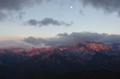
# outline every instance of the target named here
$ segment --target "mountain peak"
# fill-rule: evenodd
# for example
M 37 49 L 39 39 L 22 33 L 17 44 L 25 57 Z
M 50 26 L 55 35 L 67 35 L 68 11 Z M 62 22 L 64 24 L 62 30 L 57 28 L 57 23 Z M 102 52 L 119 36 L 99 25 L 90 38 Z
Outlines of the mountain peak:
M 105 45 L 104 43 L 96 42 L 83 42 L 79 44 L 85 45 L 88 49 L 89 49 L 97 51 L 102 50 L 109 50 L 113 47 L 109 45 Z

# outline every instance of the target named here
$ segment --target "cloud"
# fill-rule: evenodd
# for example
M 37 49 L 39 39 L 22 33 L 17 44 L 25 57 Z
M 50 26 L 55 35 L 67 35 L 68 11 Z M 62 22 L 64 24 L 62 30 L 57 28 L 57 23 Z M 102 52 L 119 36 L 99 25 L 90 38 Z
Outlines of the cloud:
M 61 33 L 57 34 L 57 37 L 47 38 L 41 38 L 29 37 L 24 39 L 23 41 L 29 44 L 36 46 L 44 46 L 42 45 L 46 46 L 59 45 L 70 44 L 74 44 L 79 42 L 90 41 L 98 42 L 102 42 L 106 44 L 120 43 L 120 35 L 112 34 L 110 35 L 105 33 L 99 34 L 100 33 L 85 32 L 74 32 L 70 34 L 66 33 Z
M 35 46 L 39 45 L 39 42 L 36 38 L 32 37 L 27 37 L 29 38 L 25 38 L 24 41 L 24 42 L 29 43 Z
M 39 4 L 43 2 L 43 1 L 47 1 L 48 2 L 52 0 L 0 0 L 0 10 L 4 10 L 13 11 L 11 10 L 16 11 L 24 9 L 22 8 L 33 6 L 35 4 Z
M 38 25 L 38 21 L 37 21 L 34 19 L 30 19 L 29 22 L 28 20 L 26 24 L 28 24 L 33 26 L 37 26 Z
M 50 0 L 0 0 L 0 21 L 2 21 L 4 17 L 5 20 L 6 17 L 9 18 L 7 17 L 12 15 L 10 13 L 14 14 L 13 13 L 15 12 L 19 14 L 17 15 L 21 15 L 19 16 L 21 19 L 21 16 L 23 13 L 19 12 L 26 8 L 32 7 L 33 5 L 40 4 L 44 1 L 50 2 L 48 1 Z M 3 15 L 4 15 L 4 16 L 3 17 Z
M 0 40 L 0 49 L 8 49 L 21 48 L 30 48 L 30 46 L 25 44 L 22 42 L 23 43 L 11 40 Z
M 81 10 L 79 11 L 80 15 L 84 16 L 82 15 L 84 15 L 83 10 Z
M 30 25 L 35 26 L 39 25 L 37 26 L 47 26 L 51 24 L 52 25 L 59 26 L 63 25 L 66 26 L 70 26 L 74 23 L 73 22 L 69 23 L 67 23 L 63 21 L 59 21 L 55 20 L 52 18 L 44 18 L 44 19 L 40 21 L 34 20 L 36 19 L 31 19 L 26 22 L 25 21 L 25 25 Z
M 0 21 L 6 20 L 5 19 L 7 16 L 8 15 L 0 11 Z
M 50 24 L 59 26 L 60 25 L 70 26 L 72 23 L 72 21 L 70 24 L 66 23 L 63 21 L 59 21 L 55 20 L 52 18 L 45 18 L 41 21 L 39 21 L 39 25 L 42 26 L 46 26 Z
M 102 9 L 106 12 L 110 13 L 114 12 L 118 12 L 119 16 L 120 14 L 120 0 L 79 0 L 81 3 L 82 1 L 84 6 L 88 5 L 92 5 L 94 8 L 98 9 Z
M 19 19 L 23 19 L 23 15 L 25 15 L 25 12 L 20 12 L 19 15 L 18 19 L 19 17 Z
M 18 12 L 18 16 L 20 14 L 19 18 L 20 17 L 21 19 L 21 10 L 23 10 L 23 9 L 31 7 L 35 5 L 38 5 L 45 1 L 48 2 L 54 1 L 52 2 L 57 3 L 59 4 L 62 5 L 70 4 L 71 5 L 77 2 L 78 1 L 82 2 L 84 6 L 88 5 L 92 5 L 94 7 L 98 9 L 103 9 L 104 11 L 109 13 L 114 12 L 118 12 L 119 16 L 120 14 L 120 0 L 67 0 L 63 1 L 59 0 L 0 0 L 0 21 L 1 21 L 7 17 L 10 16 L 9 12 Z M 59 25 L 59 21 L 58 23 L 56 23 L 54 24 Z M 44 25 L 41 21 L 41 26 L 42 24 Z M 65 24 L 68 25 L 69 27 L 69 24 Z M 44 20 L 49 20 L 47 19 L 46 19 Z M 65 23 L 63 22 L 62 22 L 63 24 Z M 81 11 L 80 12 L 81 14 Z

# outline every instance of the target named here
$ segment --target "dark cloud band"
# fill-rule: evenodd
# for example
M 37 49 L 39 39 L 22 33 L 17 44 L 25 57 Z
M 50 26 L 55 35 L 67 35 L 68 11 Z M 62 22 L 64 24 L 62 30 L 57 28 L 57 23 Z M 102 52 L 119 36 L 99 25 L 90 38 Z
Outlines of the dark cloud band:
M 118 12 L 119 16 L 120 14 L 120 0 L 79 0 L 81 3 L 82 1 L 84 6 L 88 5 L 92 5 L 94 8 L 98 9 L 102 9 L 106 12 L 110 13 L 114 12 Z
M 59 21 L 55 20 L 52 18 L 44 18 L 44 19 L 40 21 L 34 20 L 36 19 L 31 19 L 25 23 L 27 25 L 38 26 L 36 25 L 41 26 L 47 26 L 51 24 L 52 25 L 58 26 L 62 25 L 66 26 L 70 26 L 74 23 L 73 22 L 69 23 L 67 23 L 63 21 Z
M 58 37 L 50 38 L 45 38 L 47 39 L 41 38 L 29 37 L 24 39 L 23 41 L 32 45 L 36 46 L 40 46 L 45 45 L 46 46 L 59 45 L 70 44 L 74 44 L 80 42 L 87 41 L 102 42 L 106 44 L 119 43 L 120 43 L 120 35 L 112 34 L 111 35 L 104 33 L 100 34 L 98 33 L 84 32 L 74 32 L 70 34 L 64 33 L 63 34 L 61 33 L 57 34 Z

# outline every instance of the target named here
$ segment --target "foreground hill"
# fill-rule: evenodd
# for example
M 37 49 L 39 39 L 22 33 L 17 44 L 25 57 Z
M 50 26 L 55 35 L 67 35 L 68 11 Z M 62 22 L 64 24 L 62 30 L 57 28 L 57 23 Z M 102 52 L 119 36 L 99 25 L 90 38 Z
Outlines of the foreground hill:
M 120 73 L 106 70 L 101 70 L 97 71 L 99 70 L 95 71 L 96 70 L 92 71 L 87 71 L 75 72 L 71 72 L 63 74 L 51 73 L 38 74 L 36 73 L 31 73 L 26 76 L 25 79 L 120 79 Z

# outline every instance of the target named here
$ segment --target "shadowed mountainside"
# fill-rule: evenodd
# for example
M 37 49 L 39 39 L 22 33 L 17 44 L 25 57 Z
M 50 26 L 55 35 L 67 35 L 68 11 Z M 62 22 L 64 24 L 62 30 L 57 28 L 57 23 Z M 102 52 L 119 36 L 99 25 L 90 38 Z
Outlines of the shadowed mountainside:
M 87 71 L 75 72 L 71 72 L 63 74 L 49 73 L 41 74 L 31 73 L 26 76 L 25 79 L 120 79 L 120 73 L 106 70 L 101 70 L 97 71 L 93 70 L 95 71 Z

